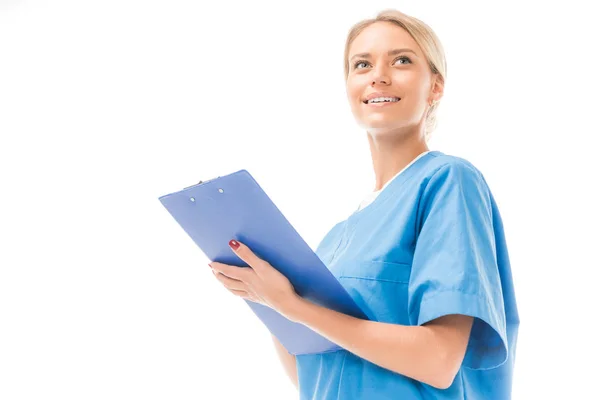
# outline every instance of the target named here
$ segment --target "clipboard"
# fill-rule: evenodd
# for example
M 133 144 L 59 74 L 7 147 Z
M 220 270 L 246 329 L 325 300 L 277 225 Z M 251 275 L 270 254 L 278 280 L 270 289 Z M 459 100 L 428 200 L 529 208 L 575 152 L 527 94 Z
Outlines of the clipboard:
M 249 267 L 246 263 L 233 253 L 228 244 L 229 240 L 234 239 L 246 244 L 257 256 L 268 262 L 289 279 L 298 295 L 314 303 L 333 310 L 362 319 L 368 318 L 318 256 L 302 238 L 247 170 L 243 169 L 231 174 L 200 182 L 176 192 L 158 197 L 161 203 L 209 260 L 241 267 Z M 339 346 L 302 324 L 291 321 L 269 307 L 244 299 L 253 312 L 292 355 L 315 354 L 341 350 Z

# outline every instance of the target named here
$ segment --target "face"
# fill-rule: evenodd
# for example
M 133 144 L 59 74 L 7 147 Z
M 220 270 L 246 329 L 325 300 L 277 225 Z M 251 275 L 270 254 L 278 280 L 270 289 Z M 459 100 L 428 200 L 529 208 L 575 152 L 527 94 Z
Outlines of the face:
M 432 100 L 438 101 L 441 96 L 441 89 L 430 69 L 426 59 L 416 42 L 403 28 L 388 22 L 376 22 L 363 30 L 349 46 L 349 73 L 346 85 L 348 99 L 355 118 L 360 126 L 371 132 L 417 128 L 424 123 L 425 114 Z

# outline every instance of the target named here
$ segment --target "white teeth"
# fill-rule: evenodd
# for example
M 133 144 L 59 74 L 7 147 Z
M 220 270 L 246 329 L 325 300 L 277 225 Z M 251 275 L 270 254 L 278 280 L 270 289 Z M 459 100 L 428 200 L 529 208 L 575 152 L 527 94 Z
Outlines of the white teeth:
M 370 104 L 372 103 L 389 102 L 396 102 L 400 100 L 399 98 L 395 97 L 378 97 L 368 100 L 369 105 Z

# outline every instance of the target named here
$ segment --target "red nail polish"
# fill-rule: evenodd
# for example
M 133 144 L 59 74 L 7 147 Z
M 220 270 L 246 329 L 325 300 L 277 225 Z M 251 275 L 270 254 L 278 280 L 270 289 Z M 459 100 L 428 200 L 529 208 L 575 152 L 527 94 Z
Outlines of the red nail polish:
M 237 250 L 239 247 L 239 243 L 234 240 L 230 240 L 229 245 L 235 250 Z

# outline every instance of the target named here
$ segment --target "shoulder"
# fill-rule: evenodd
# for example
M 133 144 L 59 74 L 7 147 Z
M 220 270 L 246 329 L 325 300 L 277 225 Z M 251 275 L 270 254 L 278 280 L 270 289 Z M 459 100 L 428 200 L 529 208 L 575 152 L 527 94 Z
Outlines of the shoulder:
M 419 186 L 417 213 L 417 218 L 420 227 L 428 217 L 435 216 L 441 226 L 454 218 L 458 218 L 458 225 L 468 220 L 472 221 L 483 216 L 489 216 L 493 207 L 492 193 L 480 170 L 471 162 L 461 157 L 436 152 L 435 156 L 430 159 Z M 472 217 L 467 219 L 463 217 L 468 214 Z
M 484 180 L 482 172 L 470 161 L 462 157 L 443 153 L 443 152 L 436 151 L 431 153 L 432 156 L 426 168 L 424 179 L 427 180 L 433 177 L 437 178 L 440 177 L 461 178 L 460 177 L 479 180 L 479 179 Z
M 453 193 L 458 194 L 473 194 L 477 193 L 486 197 L 490 197 L 490 189 L 481 171 L 471 162 L 465 158 L 436 151 L 431 153 L 432 155 L 423 171 L 420 187 L 421 195 L 425 197 L 432 196 L 438 197 L 440 196 L 445 197 Z

